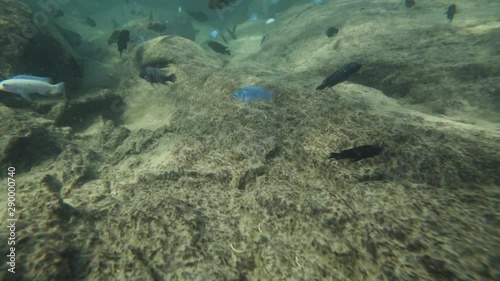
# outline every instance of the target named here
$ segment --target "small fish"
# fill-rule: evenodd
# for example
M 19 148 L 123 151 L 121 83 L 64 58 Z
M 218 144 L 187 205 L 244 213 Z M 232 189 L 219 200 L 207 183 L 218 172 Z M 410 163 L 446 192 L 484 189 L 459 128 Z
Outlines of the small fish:
M 216 30 L 211 31 L 210 36 L 211 39 L 216 39 L 217 37 L 221 37 L 222 40 L 227 44 L 228 44 L 228 42 L 224 35 L 223 36 L 222 32 L 216 29 Z
M 213 51 L 223 54 L 231 55 L 230 51 L 227 46 L 225 46 L 215 41 L 210 41 L 209 40 L 208 45 Z
M 26 100 L 30 101 L 29 94 L 37 93 L 48 96 L 52 95 L 56 95 L 65 92 L 64 81 L 53 85 L 50 78 L 33 76 L 27 75 L 19 75 L 0 82 L 0 90 L 3 91 L 18 94 Z
M 121 30 L 114 30 L 113 32 L 107 40 L 108 45 L 113 45 L 111 44 L 117 43 L 119 37 L 120 31 Z
M 130 32 L 129 30 L 123 30 L 119 32 L 118 37 L 117 43 L 118 45 L 118 50 L 120 53 L 120 58 L 122 54 L 122 53 L 126 48 L 127 50 L 127 44 L 129 40 Z
M 213 30 L 212 32 L 211 30 L 210 36 L 213 40 L 214 39 L 219 35 L 220 31 L 218 30 Z
M 226 30 L 233 40 L 236 40 L 237 38 L 235 32 L 237 25 L 235 25 L 232 30 L 226 27 L 225 30 L 226 28 Z
M 266 33 L 262 38 L 260 44 L 261 47 L 266 40 L 268 35 Z
M 352 75 L 361 69 L 362 65 L 356 62 L 352 62 L 344 65 L 336 71 L 330 76 L 323 80 L 322 84 L 317 87 L 316 90 L 323 90 L 323 89 L 332 87 L 339 83 L 346 81 Z
M 164 84 L 164 85 L 169 81 L 173 83 L 176 82 L 177 79 L 175 74 L 171 74 L 167 76 L 164 72 L 156 68 L 152 67 L 145 67 L 141 71 L 140 70 L 139 77 L 149 82 L 153 85 L 157 83 Z
M 268 19 L 265 23 L 266 24 L 270 24 L 275 22 L 275 19 L 273 18 Z
M 264 99 L 271 100 L 273 95 L 273 91 L 268 91 L 263 88 L 259 86 L 258 86 L 250 85 L 252 86 L 247 86 L 238 90 L 234 93 L 233 97 L 240 100 L 243 100 L 246 105 L 249 105 L 250 101 L 255 100 L 260 100 Z
M 454 4 L 450 5 L 445 13 L 450 22 L 452 21 L 456 12 L 456 6 L 457 5 Z
M 86 21 L 89 26 L 94 27 L 97 25 L 95 21 L 91 18 L 90 17 L 86 17 Z
M 204 12 L 198 11 L 187 11 L 187 14 L 192 18 L 198 21 L 199 22 L 206 22 L 208 21 L 208 17 Z
M 383 152 L 383 147 L 375 145 L 364 145 L 362 146 L 354 147 L 351 149 L 344 150 L 340 152 L 331 152 L 329 158 L 332 159 L 338 159 L 336 160 L 345 159 L 350 159 L 354 162 L 356 162 L 363 159 L 373 157 L 378 155 Z
M 326 34 L 328 37 L 332 37 L 338 33 L 339 29 L 335 27 L 331 27 L 327 29 Z

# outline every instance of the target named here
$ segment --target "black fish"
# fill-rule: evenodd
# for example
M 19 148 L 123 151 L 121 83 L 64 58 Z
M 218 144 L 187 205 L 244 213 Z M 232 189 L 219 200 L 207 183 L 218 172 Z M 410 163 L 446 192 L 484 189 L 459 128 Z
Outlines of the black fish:
M 187 11 L 187 14 L 194 19 L 200 22 L 206 22 L 208 21 L 208 17 L 204 12 L 198 11 Z
M 108 45 L 113 45 L 111 44 L 117 43 L 119 37 L 120 31 L 121 30 L 114 30 L 110 37 L 107 40 Z
M 457 5 L 454 4 L 450 5 L 445 13 L 446 14 L 448 19 L 450 20 L 448 21 L 452 21 L 452 20 L 456 12 L 456 6 Z
M 409 8 L 413 7 L 415 4 L 415 0 L 405 0 L 405 6 Z
M 91 26 L 91 27 L 95 27 L 97 25 L 95 21 L 91 18 L 90 17 L 86 17 L 86 20 L 87 24 Z
M 140 72 L 139 77 L 149 82 L 153 85 L 156 83 L 166 84 L 167 81 L 174 82 L 176 81 L 176 75 L 174 74 L 167 75 L 162 71 L 153 67 L 144 67 Z
M 331 152 L 329 158 L 332 159 L 352 159 L 354 163 L 355 162 L 366 158 L 373 157 L 378 155 L 383 152 L 383 147 L 375 145 L 364 145 L 362 146 L 354 147 L 351 149 L 344 150 L 340 152 Z
M 121 57 L 123 50 L 127 49 L 127 44 L 129 40 L 130 33 L 129 30 L 123 30 L 119 32 L 118 37 L 117 43 L 118 45 L 118 50 L 120 53 L 120 57 Z
M 266 40 L 268 35 L 266 33 L 262 38 L 260 44 L 261 47 Z
M 235 30 L 237 26 L 238 25 L 235 25 L 232 30 L 226 27 L 225 28 L 230 36 L 231 36 L 233 40 L 236 40 L 237 38 L 235 34 Z
M 328 37 L 332 37 L 338 33 L 339 29 L 335 27 L 331 27 L 327 29 L 326 34 Z
M 352 75 L 358 71 L 363 66 L 359 63 L 355 62 L 350 62 L 352 63 L 345 64 L 334 73 L 330 76 L 323 80 L 322 84 L 317 87 L 316 90 L 323 90 L 323 89 L 332 87 L 339 83 L 346 81 Z
M 230 52 L 230 51 L 227 46 L 225 46 L 217 42 L 213 41 L 209 41 L 208 44 L 208 46 L 214 51 L 223 54 L 231 55 Z
M 233 3 L 237 1 L 235 0 L 209 0 L 208 7 L 210 9 L 221 9 L 227 6 L 231 3 Z

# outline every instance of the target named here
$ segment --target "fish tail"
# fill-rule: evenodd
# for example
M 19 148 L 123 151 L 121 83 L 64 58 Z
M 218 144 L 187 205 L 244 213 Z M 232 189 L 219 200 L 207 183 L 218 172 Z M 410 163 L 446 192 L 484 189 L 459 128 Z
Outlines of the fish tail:
M 274 93 L 274 91 L 270 91 L 268 92 L 267 93 L 267 97 L 266 95 L 267 99 L 271 100 Z
M 63 93 L 61 94 L 65 95 L 65 83 L 63 82 L 59 82 L 61 83 L 56 84 L 54 88 L 51 93 L 51 94 L 55 95 Z

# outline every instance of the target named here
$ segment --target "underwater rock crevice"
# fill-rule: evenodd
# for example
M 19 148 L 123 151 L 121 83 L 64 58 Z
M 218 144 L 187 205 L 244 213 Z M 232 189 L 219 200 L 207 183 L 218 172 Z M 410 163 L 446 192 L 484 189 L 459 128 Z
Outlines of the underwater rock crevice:
M 55 159 L 62 151 L 62 147 L 57 137 L 56 137 L 46 129 L 41 127 L 34 127 L 28 129 L 27 133 L 22 136 L 10 136 L 7 141 L 5 146 L 1 154 L 0 163 L 0 167 L 4 167 L 16 164 L 15 165 L 17 170 L 28 170 L 32 167 L 40 164 L 46 160 L 51 159 Z
M 76 126 L 81 125 L 82 121 L 88 117 L 97 114 L 101 114 L 104 118 L 118 121 L 125 108 L 122 97 L 113 93 L 109 90 L 103 89 L 91 95 L 87 95 L 67 101 L 62 101 L 55 105 L 47 115 L 48 118 L 54 120 L 56 126 Z

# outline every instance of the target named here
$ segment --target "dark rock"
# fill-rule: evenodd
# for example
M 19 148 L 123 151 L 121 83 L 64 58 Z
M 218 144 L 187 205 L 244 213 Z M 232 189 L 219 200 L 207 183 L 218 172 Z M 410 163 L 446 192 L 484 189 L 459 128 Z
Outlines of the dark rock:
M 108 119 L 115 119 L 119 117 L 123 111 L 123 103 L 122 98 L 118 95 L 114 94 L 109 90 L 102 90 L 91 96 L 84 96 L 75 100 L 66 101 L 62 101 L 51 109 L 47 117 L 54 120 L 57 126 L 73 126 L 79 123 L 88 116 L 92 114 L 101 114 Z

